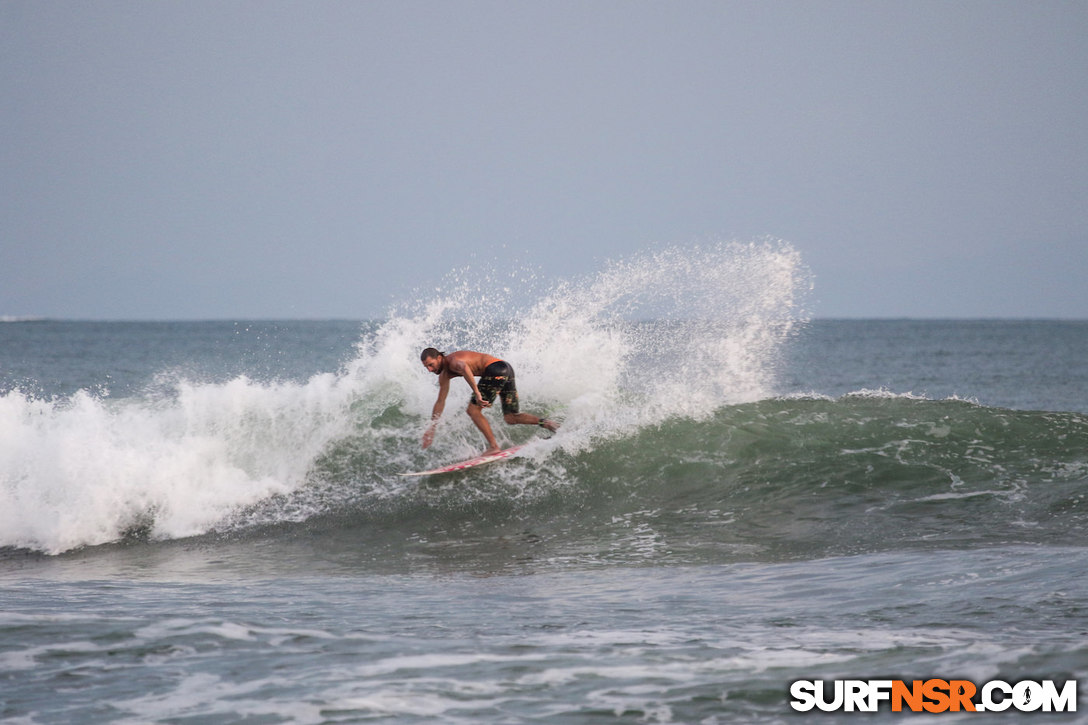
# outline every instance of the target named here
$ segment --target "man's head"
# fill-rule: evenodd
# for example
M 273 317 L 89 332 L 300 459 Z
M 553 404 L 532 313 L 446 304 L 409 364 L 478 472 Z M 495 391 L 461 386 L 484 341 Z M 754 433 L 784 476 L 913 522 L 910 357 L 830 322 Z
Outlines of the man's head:
M 420 357 L 425 368 L 429 371 L 437 375 L 441 372 L 444 354 L 435 348 L 430 347 L 423 350 Z

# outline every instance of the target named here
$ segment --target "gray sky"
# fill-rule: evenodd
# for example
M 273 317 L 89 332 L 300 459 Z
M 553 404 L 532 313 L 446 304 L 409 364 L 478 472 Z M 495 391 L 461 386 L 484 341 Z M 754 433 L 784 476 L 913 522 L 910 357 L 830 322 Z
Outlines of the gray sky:
M 432 2 L 143 2 L 0 0 L 0 314 L 85 318 L 361 318 L 381 315 L 422 283 L 431 289 L 449 269 L 507 256 L 555 278 L 591 274 L 609 260 L 667 244 L 774 236 L 793 243 L 815 275 L 809 310 L 819 317 L 1088 317 L 1088 1 L 650 2 L 646 1 Z

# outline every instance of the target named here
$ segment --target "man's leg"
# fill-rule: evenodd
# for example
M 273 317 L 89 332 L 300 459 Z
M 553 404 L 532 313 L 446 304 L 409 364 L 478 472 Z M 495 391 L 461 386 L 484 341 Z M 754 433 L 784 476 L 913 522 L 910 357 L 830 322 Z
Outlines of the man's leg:
M 504 420 L 507 424 L 512 425 L 522 424 L 527 425 L 540 425 L 553 432 L 558 429 L 558 425 L 551 421 L 528 413 L 505 413 Z
M 489 423 L 484 414 L 483 410 L 480 406 L 470 402 L 466 410 L 469 416 L 477 427 L 484 435 L 488 442 L 489 448 L 480 455 L 485 455 L 502 450 L 498 445 Z
M 539 425 L 553 432 L 558 429 L 558 425 L 551 421 L 532 414 L 519 412 L 519 399 L 514 379 L 512 375 L 505 379 L 500 395 L 505 422 L 510 425 Z

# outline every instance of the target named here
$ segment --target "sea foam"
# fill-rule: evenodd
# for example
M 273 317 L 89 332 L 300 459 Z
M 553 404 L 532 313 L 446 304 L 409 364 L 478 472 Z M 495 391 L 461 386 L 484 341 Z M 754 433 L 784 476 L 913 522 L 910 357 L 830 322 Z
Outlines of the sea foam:
M 50 553 L 132 537 L 166 539 L 198 535 L 222 526 L 268 521 L 266 517 L 238 514 L 322 484 L 314 468 L 328 451 L 349 438 L 370 451 L 362 460 L 378 462 L 369 473 L 349 472 L 349 479 L 368 475 L 387 482 L 383 493 L 397 495 L 393 473 L 419 461 L 419 438 L 436 396 L 435 378 L 417 362 L 422 347 L 484 350 L 513 363 L 524 408 L 563 420 L 562 445 L 572 452 L 671 417 L 705 417 L 724 404 L 755 400 L 772 394 L 778 349 L 796 324 L 809 277 L 796 250 L 784 242 L 765 241 L 662 248 L 616 261 L 588 277 L 549 283 L 531 271 L 457 269 L 428 294 L 419 294 L 362 335 L 353 359 L 334 372 L 323 372 L 301 382 L 260 382 L 241 376 L 221 383 L 179 378 L 158 383 L 155 392 L 119 399 L 83 390 L 66 398 L 45 398 L 11 390 L 0 396 L 0 547 L 24 547 Z M 462 411 L 468 396 L 460 387 L 452 392 L 438 442 L 428 455 L 454 457 L 473 453 L 482 443 Z M 302 505 L 273 508 L 271 517 L 304 518 L 320 511 L 329 496 L 301 496 Z M 335 499 L 361 495 L 354 481 L 341 481 Z

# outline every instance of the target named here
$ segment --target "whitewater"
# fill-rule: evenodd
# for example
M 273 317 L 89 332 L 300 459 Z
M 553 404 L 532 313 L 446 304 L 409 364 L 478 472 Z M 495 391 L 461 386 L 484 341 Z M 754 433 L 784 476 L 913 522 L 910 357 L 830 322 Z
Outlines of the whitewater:
M 0 323 L 0 671 L 0 717 L 10 722 L 776 722 L 792 719 L 788 686 L 799 678 L 1077 679 L 1088 668 L 1084 491 L 1088 478 L 1088 323 L 1077 321 L 808 320 L 813 280 L 796 249 L 784 241 L 762 240 L 658 248 L 615 261 L 584 277 L 551 281 L 533 269 L 462 268 L 409 295 L 379 321 L 92 322 L 21 319 Z M 491 420 L 501 443 L 527 444 L 520 458 L 447 477 L 407 481 L 396 474 L 474 455 L 484 442 L 463 411 L 470 393 L 455 383 L 433 448 L 419 445 L 438 388 L 418 361 L 421 348 L 487 351 L 514 364 L 523 409 L 562 421 L 559 435 Z M 972 721 L 1015 719 L 992 712 Z
M 2 482 L 0 506 L 0 545 L 33 548 L 51 553 L 118 540 L 135 527 L 156 539 L 185 537 L 207 532 L 245 506 L 298 493 L 291 504 L 307 508 L 299 517 L 322 512 L 301 490 L 335 484 L 319 470 L 349 447 L 357 465 L 346 499 L 372 488 L 393 496 L 391 474 L 424 461 L 465 458 L 481 447 L 460 418 L 447 415 L 439 445 L 426 456 L 418 450 L 419 417 L 434 402 L 434 386 L 418 363 L 418 352 L 433 341 L 451 349 L 479 348 L 516 362 L 523 399 L 562 415 L 565 434 L 551 446 L 537 446 L 536 459 L 593 446 L 592 441 L 624 435 L 672 416 L 704 418 L 722 403 L 756 399 L 770 393 L 769 360 L 792 327 L 802 274 L 796 252 L 761 244 L 665 251 L 612 265 L 591 280 L 557 285 L 520 313 L 514 305 L 514 280 L 462 270 L 444 281 L 434 299 L 392 313 L 389 321 L 362 330 L 353 356 L 333 372 L 317 373 L 305 380 L 255 380 L 245 372 L 216 383 L 194 378 L 180 370 L 162 369 L 148 387 L 123 396 L 82 388 L 66 396 L 30 394 L 15 386 L 0 398 Z M 652 315 L 656 325 L 638 324 L 639 318 Z M 401 425 L 382 424 L 395 414 Z

